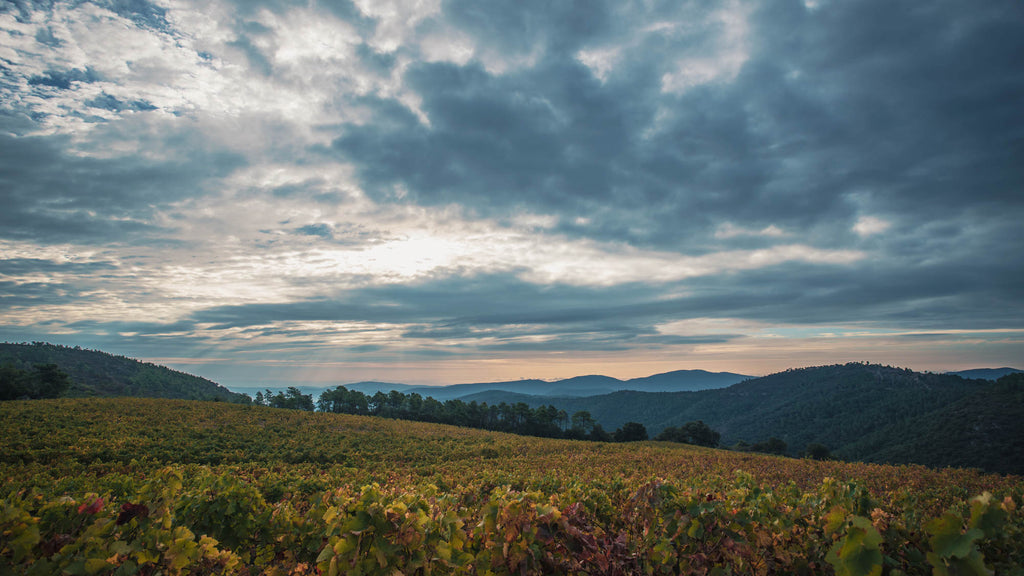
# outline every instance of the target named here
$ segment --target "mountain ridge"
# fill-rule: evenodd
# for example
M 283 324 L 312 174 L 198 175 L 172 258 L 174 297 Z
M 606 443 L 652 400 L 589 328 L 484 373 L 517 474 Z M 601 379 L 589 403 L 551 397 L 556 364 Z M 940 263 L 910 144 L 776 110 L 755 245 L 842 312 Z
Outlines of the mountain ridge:
M 787 444 L 786 454 L 797 456 L 811 443 L 824 444 L 838 458 L 885 463 L 917 463 L 935 466 L 966 466 L 1006 473 L 1024 474 L 1024 442 L 1014 439 L 1015 429 L 1024 438 L 1024 396 L 1016 392 L 1024 389 L 1024 373 L 1010 374 L 995 382 L 860 363 L 792 369 L 719 389 L 684 392 L 646 392 L 625 390 L 595 397 L 537 397 L 498 391 L 477 393 L 462 400 L 491 403 L 525 403 L 533 408 L 550 405 L 567 412 L 587 411 L 608 430 L 632 421 L 642 423 L 653 437 L 665 428 L 700 419 L 722 435 L 722 445 L 754 444 L 776 437 Z M 970 442 L 947 439 L 944 429 L 957 429 Z M 979 414 L 991 413 L 997 425 L 989 426 Z M 952 443 L 964 447 L 955 454 L 943 446 Z
M 404 393 L 415 393 L 441 401 L 453 399 L 459 399 L 489 391 L 498 391 L 542 397 L 583 397 L 601 395 L 621 390 L 656 391 L 680 391 L 722 388 L 753 377 L 730 372 L 712 372 L 696 369 L 692 370 L 682 369 L 624 380 L 608 376 L 595 374 L 577 376 L 553 381 L 530 379 L 490 382 L 463 383 L 439 386 L 415 385 L 367 381 L 341 385 L 350 390 L 356 390 L 371 395 L 379 391 L 386 393 L 395 390 Z
M 1010 374 L 1024 372 L 1024 370 L 1007 367 L 999 368 L 982 368 L 972 369 L 950 372 L 946 372 L 946 374 L 952 374 L 960 376 L 963 378 L 978 379 L 982 379 L 994 381 L 1003 376 Z

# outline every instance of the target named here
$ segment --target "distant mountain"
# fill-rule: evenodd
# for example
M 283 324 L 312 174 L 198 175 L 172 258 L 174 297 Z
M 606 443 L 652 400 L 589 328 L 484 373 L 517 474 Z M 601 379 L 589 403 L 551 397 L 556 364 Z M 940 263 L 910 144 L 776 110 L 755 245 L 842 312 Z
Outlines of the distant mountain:
M 702 390 L 726 387 L 751 377 L 727 372 L 714 373 L 701 370 L 679 370 L 671 372 L 627 380 L 600 375 L 584 375 L 556 381 L 530 379 L 495 382 L 471 383 L 442 386 L 416 386 L 370 382 L 362 382 L 344 385 L 346 389 L 355 390 L 371 395 L 379 391 L 386 393 L 394 389 L 403 393 L 417 393 L 424 397 L 432 397 L 440 401 L 465 398 L 487 392 L 504 392 L 542 397 L 584 397 L 602 395 L 621 390 L 672 391 Z
M 278 393 L 286 393 L 289 388 L 295 388 L 305 395 L 311 395 L 315 400 L 326 388 L 323 386 L 313 386 L 300 384 L 294 385 L 279 385 L 247 386 L 232 386 L 231 391 L 236 392 L 253 397 L 258 393 L 266 394 L 268 390 L 274 395 Z
M 622 383 L 619 380 L 605 376 L 581 376 L 566 380 L 551 382 L 535 379 L 494 382 L 460 384 L 445 386 L 420 386 L 407 389 L 406 393 L 417 393 L 425 397 L 429 396 L 441 401 L 460 398 L 476 393 L 491 390 L 513 392 L 538 396 L 586 396 L 608 393 L 610 382 Z
M 1024 435 L 1017 432 L 1024 420 L 1024 403 L 1019 392 L 1024 385 L 1006 387 L 1004 380 L 994 383 L 983 380 L 967 380 L 955 375 L 923 373 L 884 366 L 855 363 L 797 369 L 741 382 L 726 388 L 691 392 L 655 392 L 621 391 L 605 395 L 573 398 L 528 396 L 500 391 L 482 392 L 462 399 L 490 404 L 523 402 L 533 407 L 550 404 L 571 414 L 585 409 L 609 431 L 629 421 L 644 423 L 652 437 L 667 427 L 701 419 L 722 435 L 722 445 L 762 442 L 773 436 L 787 443 L 790 455 L 799 455 L 809 443 L 823 443 L 839 458 L 880 462 L 915 462 L 938 466 L 971 466 L 999 472 L 1024 473 L 1024 449 L 1015 451 Z M 951 447 L 967 441 L 962 451 Z
M 411 388 L 415 388 L 418 386 L 398 383 L 391 383 L 371 381 L 364 381 L 344 385 L 346 389 L 358 391 L 371 396 L 379 391 L 387 393 L 393 390 L 405 393 Z
M 577 398 L 567 397 L 555 397 L 524 394 L 499 390 L 486 390 L 461 397 L 459 400 L 466 403 L 476 402 L 491 405 L 497 405 L 503 403 L 510 404 L 525 403 L 534 408 L 538 406 L 549 404 L 557 404 L 562 405 L 568 402 L 573 402 Z
M 67 347 L 38 342 L 30 344 L 0 343 L 0 366 L 9 365 L 22 370 L 29 370 L 38 364 L 55 364 L 62 371 L 68 374 L 72 383 L 65 396 L 72 397 L 104 397 L 121 396 L 207 400 L 217 400 L 244 403 L 250 402 L 247 396 L 233 392 L 209 380 L 180 372 L 164 367 L 98 351 Z
M 1022 373 L 1024 370 L 1014 368 L 1004 367 L 1002 368 L 986 368 L 972 369 L 946 373 L 960 376 L 964 378 L 990 380 L 994 381 L 1003 376 L 1014 373 Z
M 753 377 L 729 372 L 709 372 L 702 370 L 679 370 L 641 378 L 637 378 L 626 381 L 627 387 L 620 389 L 654 392 L 673 392 L 706 390 L 724 388 L 752 378 Z

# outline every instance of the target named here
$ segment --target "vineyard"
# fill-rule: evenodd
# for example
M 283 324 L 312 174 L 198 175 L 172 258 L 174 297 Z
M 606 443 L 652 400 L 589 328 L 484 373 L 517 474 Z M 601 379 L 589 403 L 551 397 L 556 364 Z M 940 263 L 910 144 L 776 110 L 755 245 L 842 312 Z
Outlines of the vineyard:
M 657 574 L 1024 574 L 1024 479 L 972 471 L 801 460 L 654 442 L 614 444 L 524 437 L 457 427 L 350 415 L 316 413 L 209 402 L 132 399 L 79 399 L 0 403 L 0 574 L 573 574 L 598 575 Z

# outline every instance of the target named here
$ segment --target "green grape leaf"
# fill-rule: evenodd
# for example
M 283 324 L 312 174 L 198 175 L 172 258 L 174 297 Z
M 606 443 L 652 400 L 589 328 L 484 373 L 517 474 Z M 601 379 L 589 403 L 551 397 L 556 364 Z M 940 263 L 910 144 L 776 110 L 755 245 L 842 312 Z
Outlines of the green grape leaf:
M 937 576 L 991 576 L 992 572 L 987 569 L 984 563 L 983 555 L 977 550 L 973 550 L 964 558 L 941 558 L 935 553 L 928 553 L 927 557 L 928 561 L 933 567 L 933 573 Z
M 971 500 L 971 516 L 968 523 L 969 528 L 976 528 L 983 532 L 985 537 L 993 537 L 999 534 L 1008 515 L 1007 513 L 999 504 L 993 505 L 991 501 L 993 496 L 987 492 L 982 495 Z
M 854 517 L 851 525 L 847 530 L 846 535 L 835 544 L 827 555 L 826 560 L 833 565 L 837 576 L 880 576 L 882 569 L 883 557 L 879 548 L 883 539 L 868 519 L 861 517 Z
M 98 573 L 111 567 L 111 566 L 106 560 L 97 558 L 87 559 L 84 564 L 85 572 L 90 575 Z
M 965 532 L 961 531 L 962 520 L 952 513 L 948 512 L 941 517 L 930 521 L 925 527 L 927 532 L 932 535 L 930 542 L 932 550 L 941 558 L 966 558 L 971 552 L 974 547 L 974 542 L 984 536 L 982 530 L 973 527 Z

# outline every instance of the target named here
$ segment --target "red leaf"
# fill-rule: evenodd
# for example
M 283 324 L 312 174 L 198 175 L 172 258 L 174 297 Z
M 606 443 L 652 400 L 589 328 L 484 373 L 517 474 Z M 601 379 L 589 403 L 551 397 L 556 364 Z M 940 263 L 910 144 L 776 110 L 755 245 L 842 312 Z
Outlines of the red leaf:
M 99 512 L 104 507 L 104 502 L 102 498 L 98 498 L 91 503 L 87 504 L 82 504 L 78 509 L 78 513 L 95 514 Z

